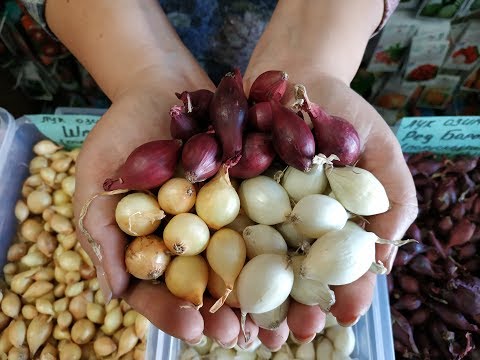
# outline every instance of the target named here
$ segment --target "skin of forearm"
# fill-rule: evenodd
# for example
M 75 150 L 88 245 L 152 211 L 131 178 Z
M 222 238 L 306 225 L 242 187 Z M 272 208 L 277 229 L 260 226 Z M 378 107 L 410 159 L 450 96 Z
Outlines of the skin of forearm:
M 209 86 L 209 81 L 186 48 L 182 44 L 163 11 L 156 0 L 46 0 L 46 19 L 51 30 L 86 68 L 109 98 L 113 101 L 131 88 L 138 86 L 143 82 L 149 82 L 148 87 L 152 88 L 156 82 L 161 88 L 163 84 L 186 86 Z
M 384 0 L 304 0 L 300 1 L 280 0 L 265 33 L 276 32 L 271 36 L 265 36 L 266 39 L 283 39 L 279 42 L 266 44 L 262 46 L 272 46 L 290 53 L 286 56 L 294 57 L 301 66 L 310 66 L 330 75 L 336 76 L 349 85 L 359 66 L 368 42 L 380 23 L 382 18 L 384 7 Z

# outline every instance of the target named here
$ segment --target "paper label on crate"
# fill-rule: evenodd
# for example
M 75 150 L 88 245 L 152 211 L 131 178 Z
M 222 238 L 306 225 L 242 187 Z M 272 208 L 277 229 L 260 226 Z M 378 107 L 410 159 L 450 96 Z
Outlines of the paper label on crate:
M 100 118 L 100 116 L 80 115 L 64 115 L 40 114 L 38 115 L 27 115 L 28 119 L 38 128 L 40 132 L 53 141 L 69 149 L 80 147 L 88 134 Z
M 456 155 L 465 154 L 477 156 L 480 155 L 480 116 L 440 116 L 436 117 L 406 117 L 402 119 L 396 134 L 404 152 L 409 153 L 416 153 L 426 151 L 449 155 Z

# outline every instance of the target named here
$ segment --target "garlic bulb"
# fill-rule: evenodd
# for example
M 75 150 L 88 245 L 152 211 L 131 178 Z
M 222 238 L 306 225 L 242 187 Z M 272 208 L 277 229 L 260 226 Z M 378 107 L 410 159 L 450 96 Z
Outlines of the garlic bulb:
M 365 216 L 369 216 L 386 212 L 389 208 L 390 204 L 384 187 L 376 177 L 367 170 L 356 167 L 334 167 L 326 170 L 326 174 L 331 188 L 337 200 L 349 211 L 355 214 Z

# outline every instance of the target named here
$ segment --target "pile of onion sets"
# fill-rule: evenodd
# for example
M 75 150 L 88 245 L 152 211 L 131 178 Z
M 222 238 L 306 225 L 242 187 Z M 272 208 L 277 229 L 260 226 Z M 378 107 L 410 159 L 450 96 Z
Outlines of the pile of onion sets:
M 241 310 L 243 323 L 247 314 L 262 328 L 275 329 L 285 320 L 290 299 L 308 305 L 318 305 L 327 313 L 336 300 L 329 285 L 343 285 L 353 282 L 369 271 L 384 273 L 385 269 L 375 256 L 375 243 L 386 243 L 401 246 L 404 242 L 381 239 L 373 233 L 364 230 L 362 223 L 366 217 L 389 211 L 389 199 L 380 181 L 370 172 L 355 166 L 361 154 L 360 138 L 353 125 L 345 119 L 331 114 L 309 99 L 305 86 L 290 84 L 284 71 L 268 71 L 260 75 L 252 84 L 248 98 L 244 93 L 242 75 L 236 70 L 225 75 L 214 92 L 204 89 L 175 94 L 182 103 L 170 109 L 172 140 L 157 140 L 141 145 L 132 152 L 115 174 L 104 182 L 104 195 L 125 193 L 116 208 L 115 215 L 119 228 L 132 238 L 125 252 L 126 270 L 137 279 L 164 281 L 170 292 L 198 309 L 202 306 L 206 290 L 217 301 L 209 310 L 214 313 L 224 304 Z M 91 201 L 86 204 L 79 223 L 84 233 L 83 220 Z M 285 106 L 288 99 L 294 99 L 293 105 Z

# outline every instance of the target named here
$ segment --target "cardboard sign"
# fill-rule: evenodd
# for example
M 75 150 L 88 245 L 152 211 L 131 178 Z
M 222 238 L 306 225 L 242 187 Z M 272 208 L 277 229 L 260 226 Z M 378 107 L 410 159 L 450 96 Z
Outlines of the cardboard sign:
M 100 118 L 100 116 L 80 115 L 64 115 L 40 114 L 38 115 L 27 115 L 27 118 L 38 128 L 41 133 L 53 141 L 63 146 L 67 149 L 72 149 L 81 146 L 85 138 Z
M 404 152 L 409 153 L 416 153 L 424 151 L 429 151 L 434 153 L 450 155 L 469 155 L 480 156 L 480 116 L 440 116 L 438 117 L 407 117 L 402 119 L 396 134 Z

